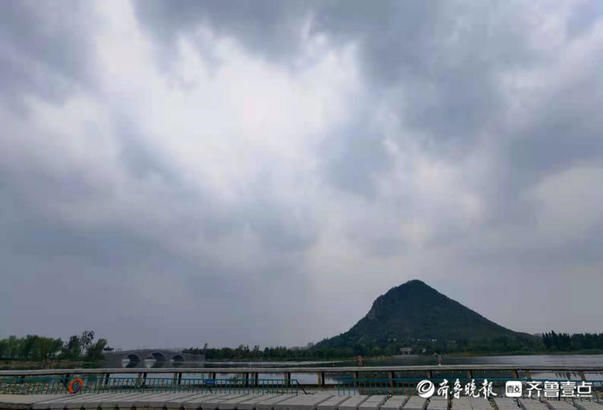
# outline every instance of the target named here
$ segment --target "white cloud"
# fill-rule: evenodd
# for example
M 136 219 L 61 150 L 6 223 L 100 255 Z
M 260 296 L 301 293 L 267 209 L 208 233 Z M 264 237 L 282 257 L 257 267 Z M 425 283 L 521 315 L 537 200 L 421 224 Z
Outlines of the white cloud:
M 585 237 L 594 231 L 599 231 L 603 223 L 603 214 L 601 210 L 601 204 L 603 200 L 603 191 L 597 188 L 603 178 L 603 167 L 585 165 L 576 167 L 548 176 L 534 188 L 530 195 L 538 203 L 537 228 L 541 236 L 539 241 L 568 242 Z

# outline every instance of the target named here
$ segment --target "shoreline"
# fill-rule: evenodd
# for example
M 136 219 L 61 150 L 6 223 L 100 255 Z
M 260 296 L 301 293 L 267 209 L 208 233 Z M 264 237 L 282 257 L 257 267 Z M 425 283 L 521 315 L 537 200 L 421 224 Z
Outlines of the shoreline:
M 341 358 L 329 360 L 316 360 L 290 359 L 265 361 L 257 360 L 212 360 L 204 362 L 204 366 L 209 369 L 223 365 L 227 365 L 265 366 L 287 364 L 298 366 L 325 365 L 335 365 L 348 362 L 355 363 L 358 359 L 354 357 L 352 358 Z M 10 360 L 2 359 L 0 362 L 0 370 L 29 370 L 83 368 L 99 368 L 103 366 L 103 362 L 65 361 L 51 361 L 39 362 L 28 360 Z M 587 356 L 603 356 L 603 351 L 599 350 L 589 350 L 587 351 L 559 352 L 524 352 L 486 353 L 445 353 L 441 355 L 445 358 L 453 358 L 521 357 L 538 356 L 551 357 L 568 356 L 572 357 Z M 395 356 L 383 356 L 363 357 L 363 362 L 393 361 L 400 362 L 429 358 L 433 355 L 397 355 Z

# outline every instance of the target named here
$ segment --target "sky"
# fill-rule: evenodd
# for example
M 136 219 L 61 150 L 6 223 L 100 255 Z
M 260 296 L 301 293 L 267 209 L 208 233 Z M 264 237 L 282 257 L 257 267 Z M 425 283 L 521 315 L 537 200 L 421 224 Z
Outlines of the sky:
M 35 334 L 66 338 L 89 328 L 120 348 L 261 345 L 302 345 L 344 332 L 365 315 L 376 297 L 409 280 L 417 278 L 490 319 L 517 331 L 603 332 L 603 3 L 598 1 L 241 1 L 5 1 L 0 9 L 0 336 Z

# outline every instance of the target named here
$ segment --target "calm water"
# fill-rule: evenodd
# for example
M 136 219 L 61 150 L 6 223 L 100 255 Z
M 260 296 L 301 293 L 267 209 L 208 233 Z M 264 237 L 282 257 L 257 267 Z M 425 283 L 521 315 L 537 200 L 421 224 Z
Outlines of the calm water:
M 499 364 L 528 366 L 539 365 L 594 365 L 603 366 L 603 354 L 599 355 L 529 355 L 473 356 L 449 356 L 443 355 L 443 364 Z M 297 366 L 304 367 L 329 367 L 356 366 L 356 360 L 336 361 L 218 361 L 194 362 L 184 362 L 172 363 L 168 361 L 164 362 L 157 362 L 146 359 L 134 368 L 154 367 L 236 367 L 293 367 Z M 386 359 L 376 359 L 364 358 L 363 362 L 365 366 L 393 366 L 416 365 L 437 365 L 436 357 L 430 356 L 408 355 L 410 356 L 398 356 Z
M 449 356 L 443 355 L 443 364 L 496 364 L 515 365 L 528 367 L 536 365 L 592 365 L 603 366 L 603 355 L 536 355 L 514 356 Z M 209 369 L 213 367 L 303 367 L 329 367 L 356 366 L 356 361 L 320 361 L 304 362 L 290 361 L 284 362 L 221 362 L 187 363 L 185 367 L 205 367 Z M 436 365 L 436 359 L 431 356 L 405 356 L 388 359 L 364 359 L 364 366 L 393 366 L 416 365 Z M 542 372 L 534 373 L 530 374 L 533 378 L 548 379 L 565 379 L 569 378 L 579 380 L 579 374 L 551 373 Z M 317 383 L 317 374 L 292 373 L 291 377 L 302 383 Z M 603 380 L 603 374 L 586 373 L 585 375 L 588 380 Z M 282 374 L 261 373 L 259 378 L 283 378 Z M 208 377 L 208 373 L 193 374 L 184 376 L 201 378 Z M 155 374 L 148 377 L 172 377 L 167 374 Z M 220 378 L 234 377 L 236 374 L 219 374 Z M 337 383 L 336 379 L 327 377 L 327 383 Z M 450 374 L 449 377 L 464 377 L 464 374 Z M 494 376 L 511 376 L 502 373 Z M 481 377 L 477 373 L 476 378 Z
M 443 364 L 493 364 L 516 365 L 523 367 L 527 367 L 541 365 L 563 365 L 574 366 L 594 365 L 603 367 L 603 355 L 505 355 L 500 356 L 476 356 L 472 357 L 454 356 L 443 356 Z M 412 356 L 410 357 L 399 357 L 388 360 L 365 360 L 365 365 L 386 366 L 421 365 L 432 365 L 436 364 L 435 358 L 427 356 Z M 543 379 L 550 378 L 557 378 L 580 380 L 580 376 L 578 373 L 566 374 L 547 372 L 532 372 L 530 377 Z M 585 373 L 585 377 L 590 380 L 603 380 L 603 374 L 595 373 Z
M 539 365 L 596 365 L 603 366 L 603 354 L 601 355 L 519 355 L 497 356 L 449 356 L 443 355 L 443 364 L 499 364 L 528 366 Z M 302 362 L 298 361 L 276 362 L 206 362 L 206 367 L 254 367 L 258 366 L 273 367 L 302 366 L 313 367 L 317 366 L 326 367 L 356 366 L 356 360 L 350 360 L 348 361 L 324 361 Z M 383 359 L 374 359 L 366 358 L 362 361 L 365 366 L 393 366 L 416 365 L 433 365 L 438 364 L 434 356 L 426 356 L 410 355 L 408 356 L 397 356 L 393 358 Z
M 443 364 L 493 364 L 524 365 L 528 366 L 535 365 L 598 365 L 603 366 L 603 355 L 520 355 L 498 356 L 449 356 L 443 355 Z M 393 365 L 397 366 L 408 365 L 428 365 L 437 363 L 434 357 L 430 356 L 409 356 L 405 357 L 398 357 L 386 360 L 364 360 L 365 365 L 375 365 L 382 366 Z

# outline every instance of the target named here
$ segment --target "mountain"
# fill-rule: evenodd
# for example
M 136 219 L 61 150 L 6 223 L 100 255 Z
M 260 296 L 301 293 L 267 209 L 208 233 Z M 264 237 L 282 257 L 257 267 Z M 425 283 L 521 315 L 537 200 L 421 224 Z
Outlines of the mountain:
M 416 343 L 421 341 L 463 343 L 467 344 L 473 341 L 484 341 L 504 337 L 508 339 L 524 338 L 532 338 L 532 336 L 512 331 L 489 320 L 472 310 L 440 293 L 420 280 L 412 280 L 390 290 L 376 299 L 368 313 L 355 325 L 345 333 L 322 341 L 315 346 L 319 348 L 342 348 L 360 345 L 371 345 L 383 347 L 394 342 Z

